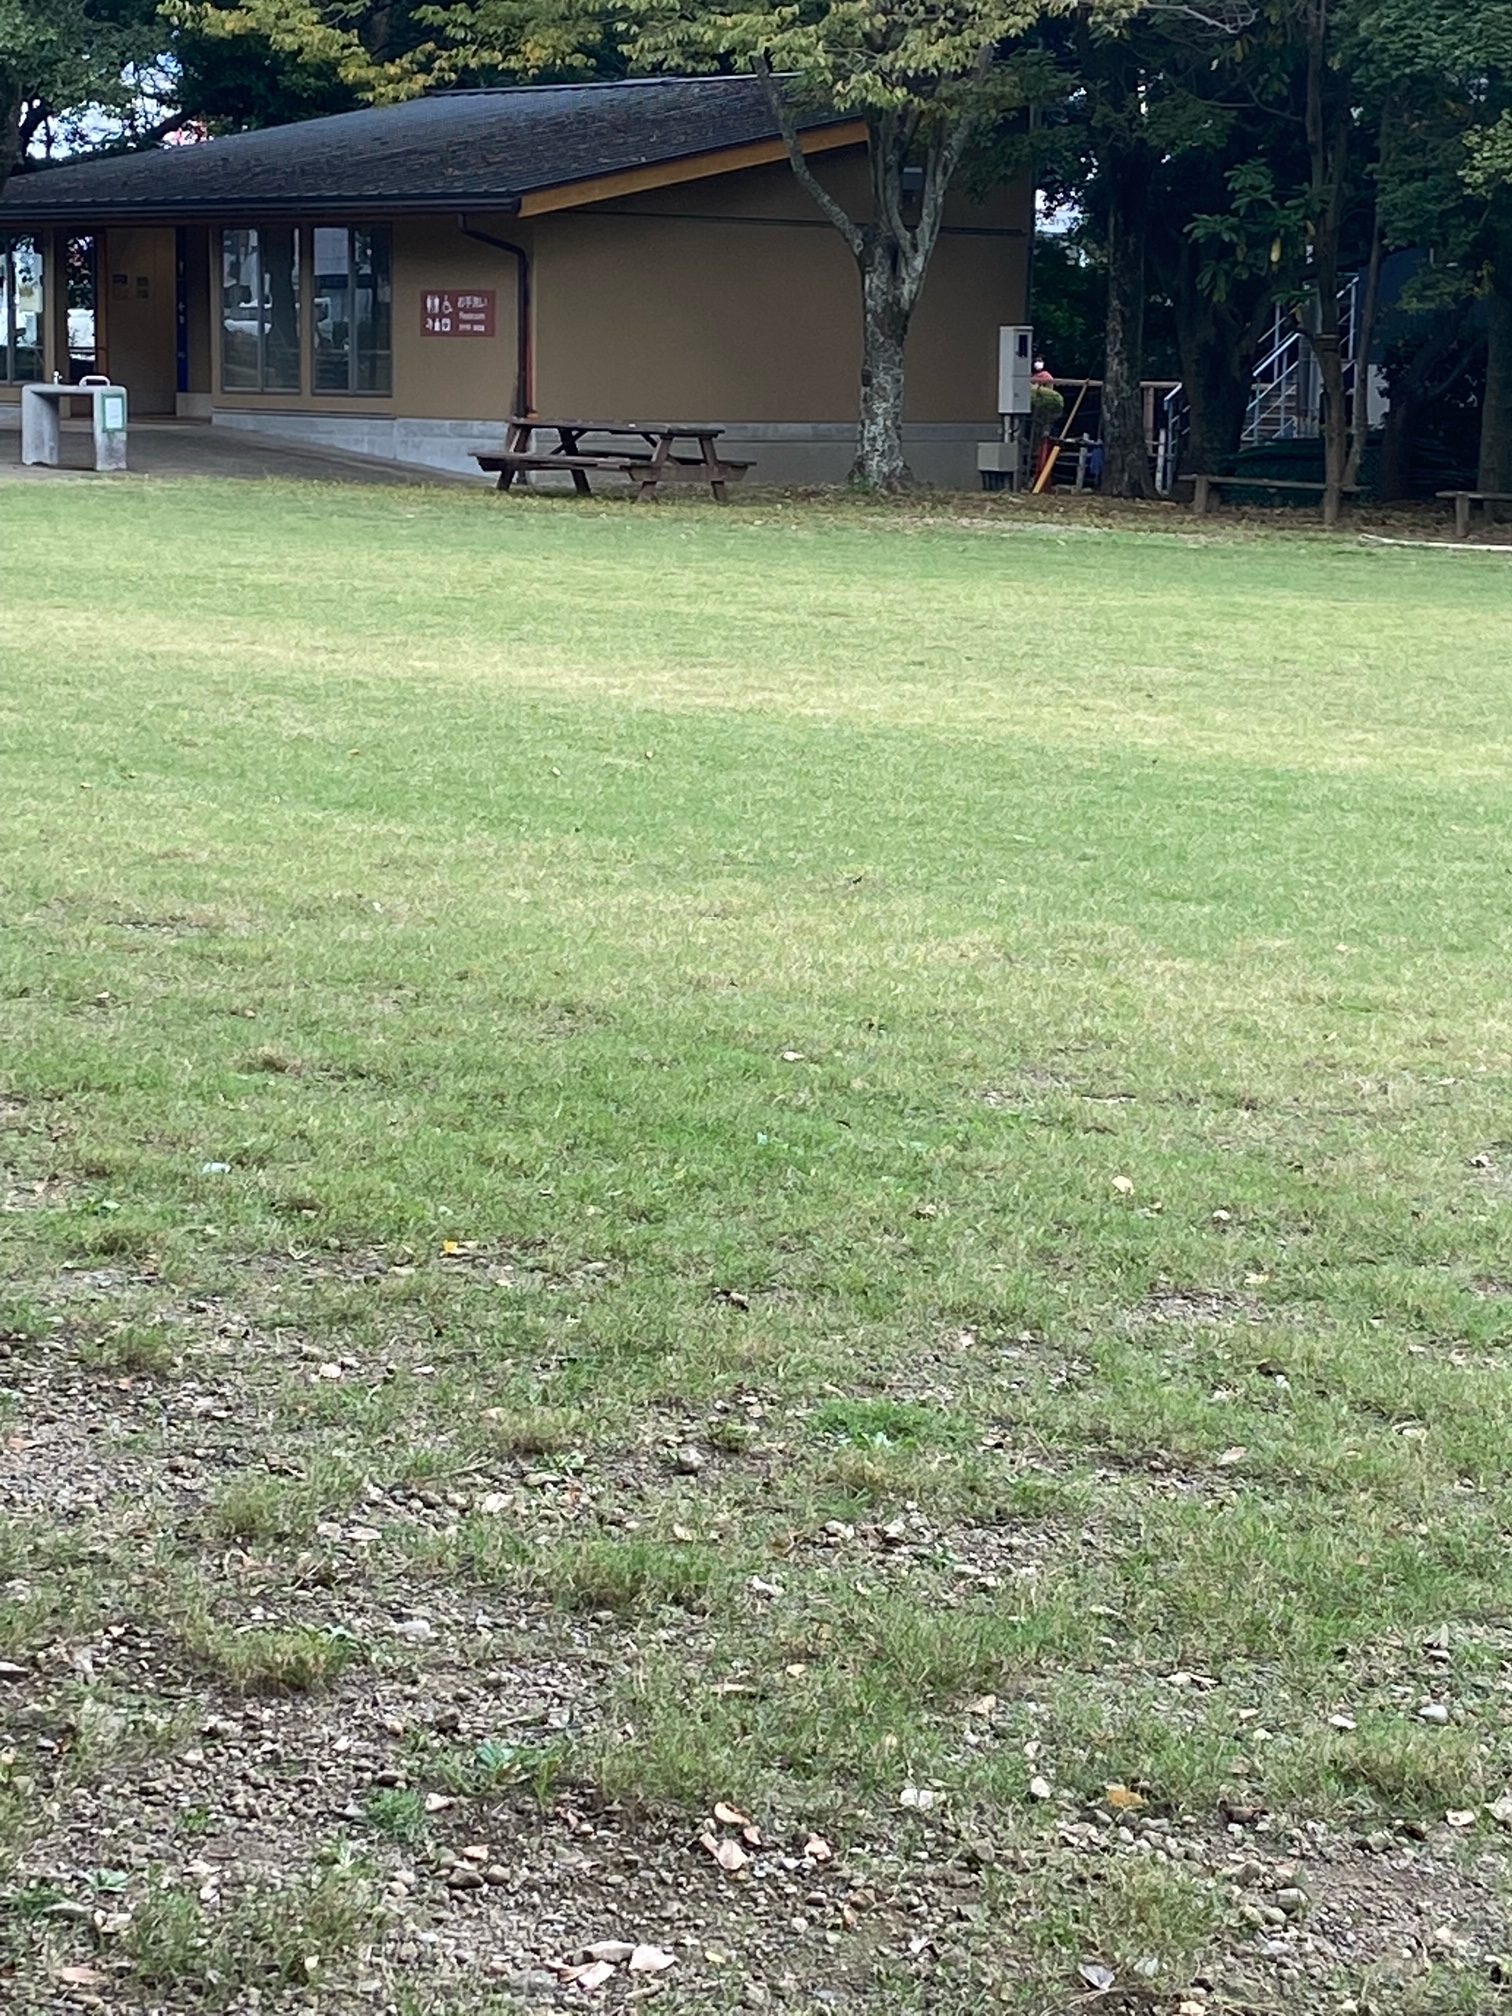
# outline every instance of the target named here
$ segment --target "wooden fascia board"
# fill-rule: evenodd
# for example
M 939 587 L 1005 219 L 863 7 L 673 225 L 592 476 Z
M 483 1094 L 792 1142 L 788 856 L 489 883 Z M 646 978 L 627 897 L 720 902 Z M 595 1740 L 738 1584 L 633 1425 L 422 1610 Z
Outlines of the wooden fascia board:
M 518 215 L 528 217 L 586 205 L 787 160 L 787 148 L 782 138 L 775 137 L 536 190 L 521 197 Z M 864 143 L 867 130 L 864 122 L 857 120 L 804 133 L 800 140 L 806 156 Z

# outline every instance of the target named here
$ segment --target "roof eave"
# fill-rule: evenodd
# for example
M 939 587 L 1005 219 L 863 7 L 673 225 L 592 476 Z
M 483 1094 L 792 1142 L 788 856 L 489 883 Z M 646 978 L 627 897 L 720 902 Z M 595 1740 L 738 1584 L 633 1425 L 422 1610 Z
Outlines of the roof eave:
M 195 222 L 254 222 L 271 217 L 310 218 L 362 218 L 452 212 L 462 209 L 513 215 L 520 209 L 520 195 L 513 192 L 463 190 L 427 194 L 344 196 L 302 195 L 298 197 L 188 199 L 168 203 L 159 198 L 134 201 L 117 198 L 90 203 L 55 203 L 30 209 L 8 202 L 0 207 L 0 230 L 23 230 L 43 228 L 82 229 L 112 224 L 173 225 Z

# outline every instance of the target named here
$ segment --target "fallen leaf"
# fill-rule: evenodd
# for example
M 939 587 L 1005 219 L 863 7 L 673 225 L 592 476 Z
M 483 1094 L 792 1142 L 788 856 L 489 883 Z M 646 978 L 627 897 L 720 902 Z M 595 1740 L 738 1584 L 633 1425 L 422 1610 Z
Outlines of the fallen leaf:
M 1232 1467 L 1242 1462 L 1248 1454 L 1247 1446 L 1236 1445 L 1227 1449 L 1216 1458 L 1217 1467 Z
M 1081 1965 L 1078 1970 L 1079 1976 L 1086 1985 L 1100 1993 L 1106 1993 L 1114 1987 L 1116 1980 L 1114 1971 L 1101 1963 L 1088 1962 Z
M 998 1704 L 998 1697 L 992 1694 L 987 1694 L 967 1704 L 966 1712 L 972 1716 L 989 1717 L 996 1711 Z
M 614 1967 L 607 1962 L 600 1961 L 586 1968 L 574 1976 L 574 1985 L 584 1993 L 591 1994 L 596 1992 L 614 1977 Z
M 636 1947 L 630 1955 L 628 1966 L 631 1973 L 654 1974 L 662 1972 L 676 1964 L 675 1955 L 655 1945 L 645 1944 Z
M 57 1974 L 58 1981 L 70 1986 L 91 1987 L 100 1985 L 105 1978 L 95 1969 L 86 1965 L 71 1965 L 59 1968 Z
M 1328 1723 L 1331 1728 L 1343 1732 L 1353 1732 L 1357 1726 L 1355 1719 L 1347 1714 L 1340 1713 L 1328 1717 Z
M 1108 1805 L 1117 1811 L 1136 1811 L 1142 1808 L 1146 1802 L 1142 1795 L 1120 1783 L 1106 1785 L 1106 1796 Z
M 739 1810 L 723 1802 L 718 1802 L 713 1809 L 714 1818 L 723 1825 L 742 1828 L 752 1824 L 748 1816 Z
M 633 1942 L 618 1940 L 602 1940 L 586 1946 L 583 1950 L 590 1961 L 616 1964 L 629 1960 L 637 1949 Z
M 898 1797 L 900 1805 L 913 1810 L 926 1811 L 931 1810 L 935 1802 L 935 1794 L 932 1789 L 905 1786 Z
M 700 1843 L 726 1873 L 734 1874 L 744 1868 L 750 1858 L 741 1844 L 731 1839 L 717 1840 L 711 1835 L 705 1834 L 700 1837 Z
M 826 1840 L 816 1835 L 811 1835 L 804 1844 L 803 1854 L 806 1859 L 818 1862 L 825 1862 L 832 1859 L 833 1850 Z
M 741 1835 L 744 1842 L 754 1848 L 764 1845 L 759 1827 L 752 1823 L 741 1828 Z

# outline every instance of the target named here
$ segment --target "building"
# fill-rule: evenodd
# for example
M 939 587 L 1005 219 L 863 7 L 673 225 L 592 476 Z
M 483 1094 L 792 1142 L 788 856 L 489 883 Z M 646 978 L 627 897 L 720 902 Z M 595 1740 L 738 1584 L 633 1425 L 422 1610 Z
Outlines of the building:
M 498 441 L 507 414 L 716 422 L 730 428 L 729 452 L 756 459 L 760 481 L 829 481 L 844 477 L 852 454 L 859 368 L 859 288 L 853 256 L 796 180 L 756 79 L 709 77 L 457 92 L 196 144 L 51 167 L 14 176 L 0 201 L 0 402 L 17 400 L 19 381 L 102 370 L 128 387 L 135 416 L 172 415 L 441 468 L 471 469 L 470 450 Z M 916 317 L 909 358 L 908 451 L 922 479 L 974 486 L 976 441 L 996 435 L 997 327 L 1024 320 L 1032 194 L 1024 185 L 981 201 L 955 196 Z M 834 118 L 804 125 L 801 142 L 816 172 L 854 211 L 869 188 L 862 126 Z

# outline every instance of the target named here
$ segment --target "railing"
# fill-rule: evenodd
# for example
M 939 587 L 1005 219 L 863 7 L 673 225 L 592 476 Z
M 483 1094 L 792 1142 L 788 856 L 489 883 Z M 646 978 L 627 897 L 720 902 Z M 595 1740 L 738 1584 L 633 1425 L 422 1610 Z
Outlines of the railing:
M 1252 392 L 1241 437 L 1243 448 L 1275 442 L 1318 438 L 1320 431 L 1320 391 L 1316 361 L 1306 334 L 1294 315 L 1277 308 L 1263 349 L 1254 369 Z M 1157 488 L 1169 493 L 1179 472 L 1190 431 L 1190 403 L 1183 388 L 1178 386 L 1164 401 L 1157 462 Z M 1356 376 L 1362 281 L 1356 274 L 1340 290 L 1339 299 L 1346 399 L 1352 395 Z

